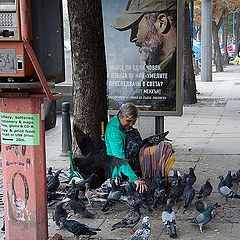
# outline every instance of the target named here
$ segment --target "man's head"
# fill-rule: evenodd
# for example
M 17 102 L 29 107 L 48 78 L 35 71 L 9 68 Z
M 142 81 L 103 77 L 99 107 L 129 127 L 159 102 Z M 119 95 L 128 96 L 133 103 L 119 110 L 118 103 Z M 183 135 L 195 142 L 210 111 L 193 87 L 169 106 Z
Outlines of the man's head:
M 177 0 L 129 0 L 124 14 L 113 21 L 112 26 L 116 29 L 121 31 L 125 31 L 131 28 L 131 26 L 142 18 L 144 14 L 149 13 L 153 13 L 172 10 L 176 10 L 176 8 Z
M 131 34 L 130 41 L 135 43 L 138 48 L 139 46 L 139 51 L 142 57 L 142 60 L 146 62 L 146 64 L 158 64 L 164 59 L 166 54 L 162 51 L 164 46 L 169 45 L 169 37 L 176 38 L 176 8 L 177 0 L 129 0 L 125 13 L 120 17 L 116 19 L 112 24 L 113 27 L 118 30 L 123 31 L 131 29 Z M 174 42 L 168 50 L 172 51 L 172 49 L 177 46 Z M 161 60 L 159 56 L 163 57 Z
M 124 129 L 128 129 L 132 127 L 135 123 L 138 117 L 138 110 L 136 106 L 132 103 L 126 103 L 122 105 L 119 110 L 118 117 L 121 124 Z

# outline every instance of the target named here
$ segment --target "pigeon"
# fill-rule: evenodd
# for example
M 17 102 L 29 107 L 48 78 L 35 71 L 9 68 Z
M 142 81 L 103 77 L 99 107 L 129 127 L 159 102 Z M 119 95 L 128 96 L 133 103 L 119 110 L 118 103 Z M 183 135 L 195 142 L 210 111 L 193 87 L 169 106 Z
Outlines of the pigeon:
M 129 184 L 125 186 L 125 189 L 127 193 L 127 203 L 129 206 L 134 208 L 136 204 L 139 204 L 139 206 L 145 208 L 150 212 L 152 212 L 152 210 L 148 204 L 146 202 L 146 198 L 145 194 L 147 193 L 140 194 L 140 193 L 136 191 L 136 185 L 134 183 L 130 182 L 129 183 Z
M 71 181 L 71 185 L 68 189 L 66 195 L 68 198 L 70 196 L 72 192 L 76 189 L 78 189 L 78 184 L 77 184 L 75 179 L 72 179 Z
M 219 193 L 225 197 L 226 202 L 228 202 L 228 198 L 235 198 L 240 199 L 240 195 L 237 194 L 233 191 L 227 186 L 226 187 L 226 183 L 223 177 L 224 176 L 219 176 L 220 182 L 218 185 L 218 189 Z
M 67 213 L 65 209 L 64 209 L 66 205 L 66 203 L 67 205 L 70 199 L 67 200 L 65 200 L 60 202 L 56 204 L 55 209 L 53 212 L 53 220 L 56 224 L 56 225 L 60 227 L 60 223 L 61 223 L 60 219 L 63 218 L 67 219 L 65 218 L 67 218 Z
M 231 174 L 231 171 L 228 171 L 228 173 L 226 177 L 225 178 L 225 182 L 227 187 L 232 188 L 233 186 L 233 178 Z
M 174 211 L 173 212 L 172 208 L 170 204 L 167 204 L 167 206 L 163 212 L 162 213 L 162 220 L 167 229 L 167 232 L 171 238 L 177 238 L 176 227 L 176 217 Z
M 106 212 L 118 202 L 121 197 L 122 193 L 121 186 L 117 185 L 115 181 L 113 179 L 111 183 L 112 185 L 112 189 L 109 194 L 107 198 L 107 202 L 106 202 L 101 210 L 101 211 Z
M 105 182 L 103 182 L 101 186 L 97 188 L 96 189 L 97 193 L 98 192 L 108 193 L 109 194 L 112 189 L 112 179 L 108 178 Z
M 75 189 L 72 193 L 70 197 L 69 205 L 70 207 L 74 212 L 75 215 L 76 213 L 81 215 L 86 218 L 93 218 L 94 216 L 94 214 L 93 214 L 87 210 L 83 202 L 78 198 L 79 190 L 77 189 Z
M 73 130 L 74 131 L 78 147 L 79 147 L 84 157 L 80 158 L 75 158 L 74 161 L 75 165 L 80 169 L 84 169 L 87 165 L 87 167 L 92 166 L 96 166 L 105 169 L 109 168 L 111 166 L 117 166 L 117 165 L 125 163 L 129 161 L 128 159 L 123 159 L 112 156 L 107 155 L 106 152 L 105 147 L 102 149 L 94 144 L 94 143 L 89 136 L 82 131 L 77 125 L 74 125 Z M 105 143 L 101 145 L 105 146 Z
M 135 207 L 119 222 L 113 225 L 111 231 L 115 230 L 119 228 L 129 228 L 133 231 L 134 226 L 138 223 L 141 217 L 140 206 L 141 202 L 137 203 L 136 203 Z
M 196 180 L 196 176 L 194 172 L 194 171 L 196 167 L 196 164 L 193 168 L 191 167 L 189 168 L 189 172 L 188 174 L 184 173 L 182 180 L 182 183 L 185 187 L 186 183 L 186 179 L 189 178 L 189 182 L 191 186 L 192 185 L 194 184 Z
M 50 192 L 55 192 L 59 187 L 60 186 L 59 175 L 61 172 L 61 170 L 58 170 L 54 175 L 50 181 L 48 182 L 47 187 L 47 191 Z
M 95 191 L 91 190 L 90 187 L 89 183 L 86 183 L 85 185 L 86 189 L 85 192 L 85 196 L 88 200 L 88 205 L 90 206 L 92 205 L 92 201 L 99 201 L 104 202 L 106 201 L 105 197 L 109 194 L 103 193 L 102 193 Z
M 177 185 L 172 187 L 172 188 L 169 193 L 169 198 L 173 200 L 175 200 L 176 203 L 177 201 L 181 196 L 182 195 L 184 190 L 184 185 L 180 182 L 182 181 L 178 181 Z
M 125 188 L 128 196 L 128 197 L 132 197 L 132 199 L 136 202 L 134 203 L 141 201 L 142 199 L 141 200 L 141 196 L 136 190 L 136 185 L 134 183 L 130 182 L 129 183 Z
M 237 172 L 233 174 L 233 180 L 234 182 L 239 183 L 240 181 L 240 170 L 237 171 Z
M 75 183 L 77 182 L 73 179 L 71 182 L 71 186 L 72 185 L 68 190 L 68 192 L 71 192 L 72 189 L 76 189 L 75 188 L 80 190 L 81 191 L 85 191 L 86 188 L 86 184 L 90 184 L 88 185 L 91 186 L 95 179 L 97 175 L 94 173 L 93 173 L 85 179 L 80 181 L 79 183 Z
M 154 179 L 154 201 L 153 208 L 157 208 L 159 204 L 162 204 L 166 202 L 167 196 L 166 191 L 162 184 L 163 182 L 161 175 L 157 175 Z
M 189 177 L 189 183 L 192 187 L 193 185 L 196 181 L 196 176 L 194 172 L 195 168 L 194 166 L 194 168 L 190 167 L 189 170 L 188 179 Z
M 178 174 L 178 172 L 175 168 L 173 175 L 173 176 L 170 181 L 170 185 L 173 187 L 177 185 L 180 180 Z
M 85 198 L 84 193 L 85 190 L 87 188 L 85 187 L 87 183 L 90 185 L 92 184 L 96 176 L 96 174 L 94 173 L 92 174 L 88 177 L 86 179 L 82 180 L 81 181 L 80 183 L 76 183 L 75 179 L 72 179 L 71 181 L 71 185 L 68 189 L 66 196 L 70 198 L 70 197 L 73 191 L 74 193 L 76 189 L 79 190 L 79 193 L 83 193 L 82 194 Z
M 142 221 L 142 224 L 129 239 L 128 237 L 128 240 L 148 240 L 150 236 L 151 232 L 150 224 L 149 221 L 149 217 L 147 216 L 145 216 Z
M 54 176 L 52 171 L 52 167 L 49 167 L 46 178 L 47 183 L 47 185 Z
M 147 138 L 143 140 L 144 145 L 145 144 L 152 145 L 157 145 L 162 141 L 173 141 L 171 140 L 166 138 L 166 137 L 169 133 L 169 131 L 166 131 L 166 132 L 159 134 L 154 135 Z
M 186 185 L 184 189 L 184 205 L 185 211 L 186 211 L 188 207 L 191 203 L 193 200 L 195 196 L 195 190 L 192 186 L 189 181 L 190 181 L 188 177 L 186 180 Z
M 210 182 L 210 179 L 206 180 L 206 182 L 201 188 L 198 194 L 197 198 L 199 199 L 203 198 L 204 199 L 210 195 L 213 189 L 213 188 Z
M 1 231 L 5 232 L 5 222 L 4 215 L 2 219 L 3 224 L 1 228 Z
M 68 220 L 64 218 L 61 218 L 60 220 L 62 223 L 65 229 L 66 229 L 70 232 L 73 233 L 76 239 L 79 239 L 79 236 L 84 235 L 90 236 L 92 235 L 96 235 L 97 233 L 97 231 L 101 231 L 101 229 L 97 228 L 93 228 L 88 226 L 84 224 L 82 224 L 75 220 Z
M 66 195 L 64 193 L 54 192 L 47 192 L 47 201 L 49 202 L 55 200 L 60 200 Z
M 200 200 L 199 200 L 195 202 L 195 206 L 197 211 L 201 213 L 203 213 L 205 211 L 206 207 L 206 205 Z
M 203 232 L 203 226 L 210 222 L 212 219 L 212 212 L 215 208 L 220 207 L 220 204 L 219 206 L 217 202 L 216 204 L 207 206 L 205 210 L 197 216 L 196 217 L 191 219 L 192 221 L 192 223 L 194 223 L 198 225 L 201 232 Z
M 130 159 L 120 158 L 113 156 L 108 155 L 103 151 L 101 151 L 97 153 L 90 153 L 86 156 L 78 158 L 74 158 L 74 162 L 76 166 L 80 169 L 84 169 L 86 167 L 92 166 L 96 166 L 103 169 L 107 169 L 110 167 L 125 163 L 130 161 L 128 160 Z

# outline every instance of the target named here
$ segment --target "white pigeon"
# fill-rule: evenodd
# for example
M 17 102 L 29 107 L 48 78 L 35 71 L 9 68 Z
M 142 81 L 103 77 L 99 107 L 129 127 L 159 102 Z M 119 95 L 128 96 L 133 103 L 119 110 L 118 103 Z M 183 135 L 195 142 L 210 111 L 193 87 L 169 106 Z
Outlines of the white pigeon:
M 129 239 L 128 237 L 128 240 L 148 240 L 150 236 L 151 232 L 150 224 L 149 221 L 149 217 L 147 216 L 145 216 L 142 221 L 142 224 Z
M 175 213 L 172 209 L 170 205 L 167 205 L 167 206 L 163 212 L 162 213 L 162 220 L 167 229 L 167 233 L 169 234 L 171 238 L 177 238 L 176 227 L 176 218 Z

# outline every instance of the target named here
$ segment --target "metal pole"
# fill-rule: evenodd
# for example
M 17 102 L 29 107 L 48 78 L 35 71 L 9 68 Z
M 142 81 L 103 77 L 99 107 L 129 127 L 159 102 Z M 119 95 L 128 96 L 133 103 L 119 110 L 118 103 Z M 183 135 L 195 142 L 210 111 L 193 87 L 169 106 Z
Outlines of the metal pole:
M 71 150 L 72 141 L 71 132 L 70 112 L 70 103 L 68 102 L 63 102 L 62 105 L 62 149 L 61 156 L 68 156 L 68 150 Z
M 236 40 L 236 14 L 234 11 L 233 15 L 233 19 L 232 20 L 233 24 L 232 27 L 233 35 L 233 39 Z M 236 45 L 236 42 L 235 43 Z
M 212 80 L 212 0 L 203 0 L 202 3 L 202 8 L 201 29 L 201 81 L 204 82 L 211 82 Z
M 164 116 L 156 116 L 155 119 L 155 134 L 159 134 L 164 133 Z

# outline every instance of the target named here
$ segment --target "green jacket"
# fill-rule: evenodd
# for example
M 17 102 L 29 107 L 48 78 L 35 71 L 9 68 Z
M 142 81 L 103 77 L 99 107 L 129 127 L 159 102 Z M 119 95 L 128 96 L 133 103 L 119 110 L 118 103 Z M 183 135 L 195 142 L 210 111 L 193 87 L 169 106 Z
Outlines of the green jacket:
M 120 158 L 126 158 L 125 155 L 125 145 L 126 137 L 125 133 L 121 131 L 119 127 L 121 126 L 119 120 L 117 116 L 114 116 L 109 122 L 107 125 L 105 135 L 105 141 L 107 153 L 108 155 L 113 156 Z M 116 178 L 120 176 L 121 172 L 128 177 L 131 182 L 133 182 L 138 179 L 138 178 L 130 166 L 128 162 L 117 166 L 114 166 L 112 170 L 112 178 Z

